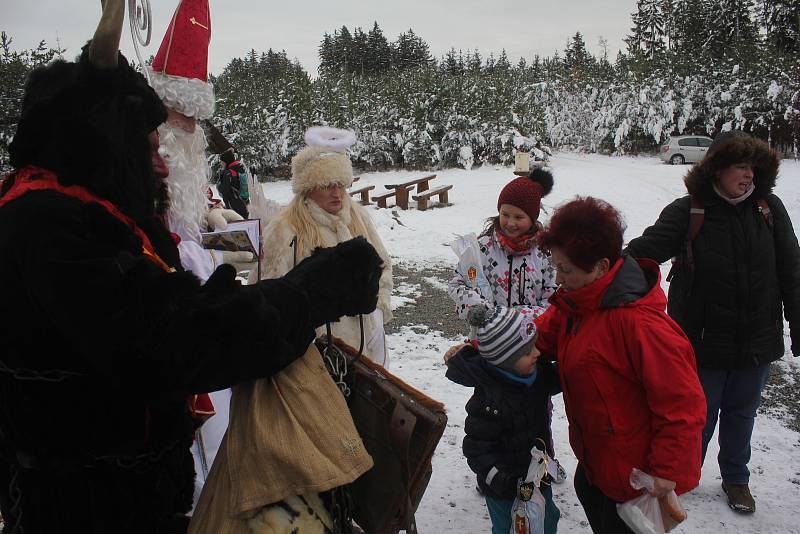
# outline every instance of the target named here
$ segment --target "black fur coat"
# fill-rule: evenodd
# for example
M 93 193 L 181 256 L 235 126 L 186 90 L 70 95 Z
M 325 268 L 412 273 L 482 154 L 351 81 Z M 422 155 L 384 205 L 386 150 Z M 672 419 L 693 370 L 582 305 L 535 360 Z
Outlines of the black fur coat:
M 51 191 L 31 192 L 0 207 L 0 508 L 7 522 L 6 533 L 57 533 L 128 534 L 185 532 L 193 491 L 193 462 L 189 451 L 195 425 L 186 408 L 189 395 L 221 389 L 242 380 L 275 374 L 304 352 L 314 335 L 307 291 L 285 278 L 243 288 L 235 282 L 233 268 L 224 265 L 203 288 L 192 274 L 181 270 L 175 245 L 154 213 L 156 185 L 145 135 L 167 116 L 154 93 L 122 59 L 117 71 L 96 72 L 83 58 L 77 63 L 58 62 L 32 75 L 19 128 L 10 151 L 16 168 L 34 164 L 54 171 L 62 185 L 77 184 L 115 203 L 145 231 L 159 256 L 178 270 L 171 274 L 142 254 L 142 241 L 129 227 L 100 206 Z M 5 180 L 0 197 L 15 183 L 12 178 Z

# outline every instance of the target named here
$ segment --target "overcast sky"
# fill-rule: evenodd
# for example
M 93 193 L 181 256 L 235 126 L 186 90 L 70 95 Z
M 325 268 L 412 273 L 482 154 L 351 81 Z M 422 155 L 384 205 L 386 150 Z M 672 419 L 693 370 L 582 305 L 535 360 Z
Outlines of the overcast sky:
M 360 26 L 367 32 L 376 20 L 390 42 L 409 27 L 429 44 L 433 55 L 439 58 L 452 47 L 466 51 L 476 48 L 483 54 L 498 53 L 505 47 L 510 60 L 515 63 L 521 56 L 529 60 L 535 53 L 544 56 L 563 51 L 568 38 L 578 31 L 582 33 L 590 52 L 600 54 L 599 38 L 603 37 L 608 40 L 609 56 L 613 60 L 631 26 L 630 14 L 635 10 L 636 0 L 404 0 L 387 2 L 382 0 L 308 0 L 300 1 L 242 0 L 210 0 L 213 35 L 210 49 L 209 70 L 218 75 L 231 58 L 244 56 L 250 48 L 260 51 L 285 49 L 290 58 L 296 58 L 314 76 L 318 63 L 317 48 L 325 31 L 331 33 L 345 24 L 351 30 Z M 67 49 L 66 57 L 73 58 L 94 30 L 100 13 L 100 0 L 0 0 L 0 27 L 14 39 L 14 49 L 33 48 L 42 38 L 54 46 L 57 41 Z M 151 0 L 154 20 L 152 43 L 142 53 L 143 59 L 155 54 L 178 0 Z M 134 55 L 126 22 L 122 45 L 123 53 L 131 59 Z

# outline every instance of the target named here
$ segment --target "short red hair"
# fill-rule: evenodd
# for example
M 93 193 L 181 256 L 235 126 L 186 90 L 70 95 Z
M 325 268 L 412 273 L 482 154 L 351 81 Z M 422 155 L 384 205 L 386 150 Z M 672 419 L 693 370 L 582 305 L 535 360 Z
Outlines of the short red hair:
M 557 247 L 566 255 L 573 264 L 585 271 L 591 271 L 597 262 L 607 257 L 612 266 L 622 254 L 623 236 L 626 226 L 620 212 L 610 204 L 600 199 L 579 196 L 574 199 L 556 208 L 546 228 L 538 234 L 539 246 L 547 251 Z

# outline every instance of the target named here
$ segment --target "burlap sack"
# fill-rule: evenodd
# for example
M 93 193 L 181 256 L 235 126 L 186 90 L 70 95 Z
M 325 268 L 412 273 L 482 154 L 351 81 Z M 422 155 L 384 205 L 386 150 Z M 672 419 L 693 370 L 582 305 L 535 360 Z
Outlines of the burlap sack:
M 240 385 L 233 388 L 229 427 L 208 477 L 189 528 L 189 534 L 248 534 L 247 521 L 264 506 L 293 495 L 325 491 L 351 482 L 370 469 L 373 463 L 355 428 L 345 400 L 328 373 L 317 348 L 311 344 L 305 355 L 274 377 Z

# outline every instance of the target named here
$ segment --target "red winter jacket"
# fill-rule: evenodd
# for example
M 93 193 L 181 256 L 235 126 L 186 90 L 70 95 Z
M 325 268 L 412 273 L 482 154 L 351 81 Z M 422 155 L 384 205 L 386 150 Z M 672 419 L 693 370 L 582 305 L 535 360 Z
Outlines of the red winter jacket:
M 536 321 L 539 334 L 537 344 L 542 353 L 557 358 L 569 428 L 570 443 L 590 482 L 615 501 L 624 502 L 640 495 L 627 481 L 633 467 L 677 483 L 676 493 L 684 493 L 697 486 L 700 478 L 701 434 L 706 414 L 705 397 L 697 376 L 695 358 L 691 344 L 677 325 L 665 312 L 666 298 L 659 284 L 659 271 L 656 262 L 625 256 L 616 262 L 608 274 L 581 289 L 567 292 L 560 289 L 549 299 L 552 305 Z

